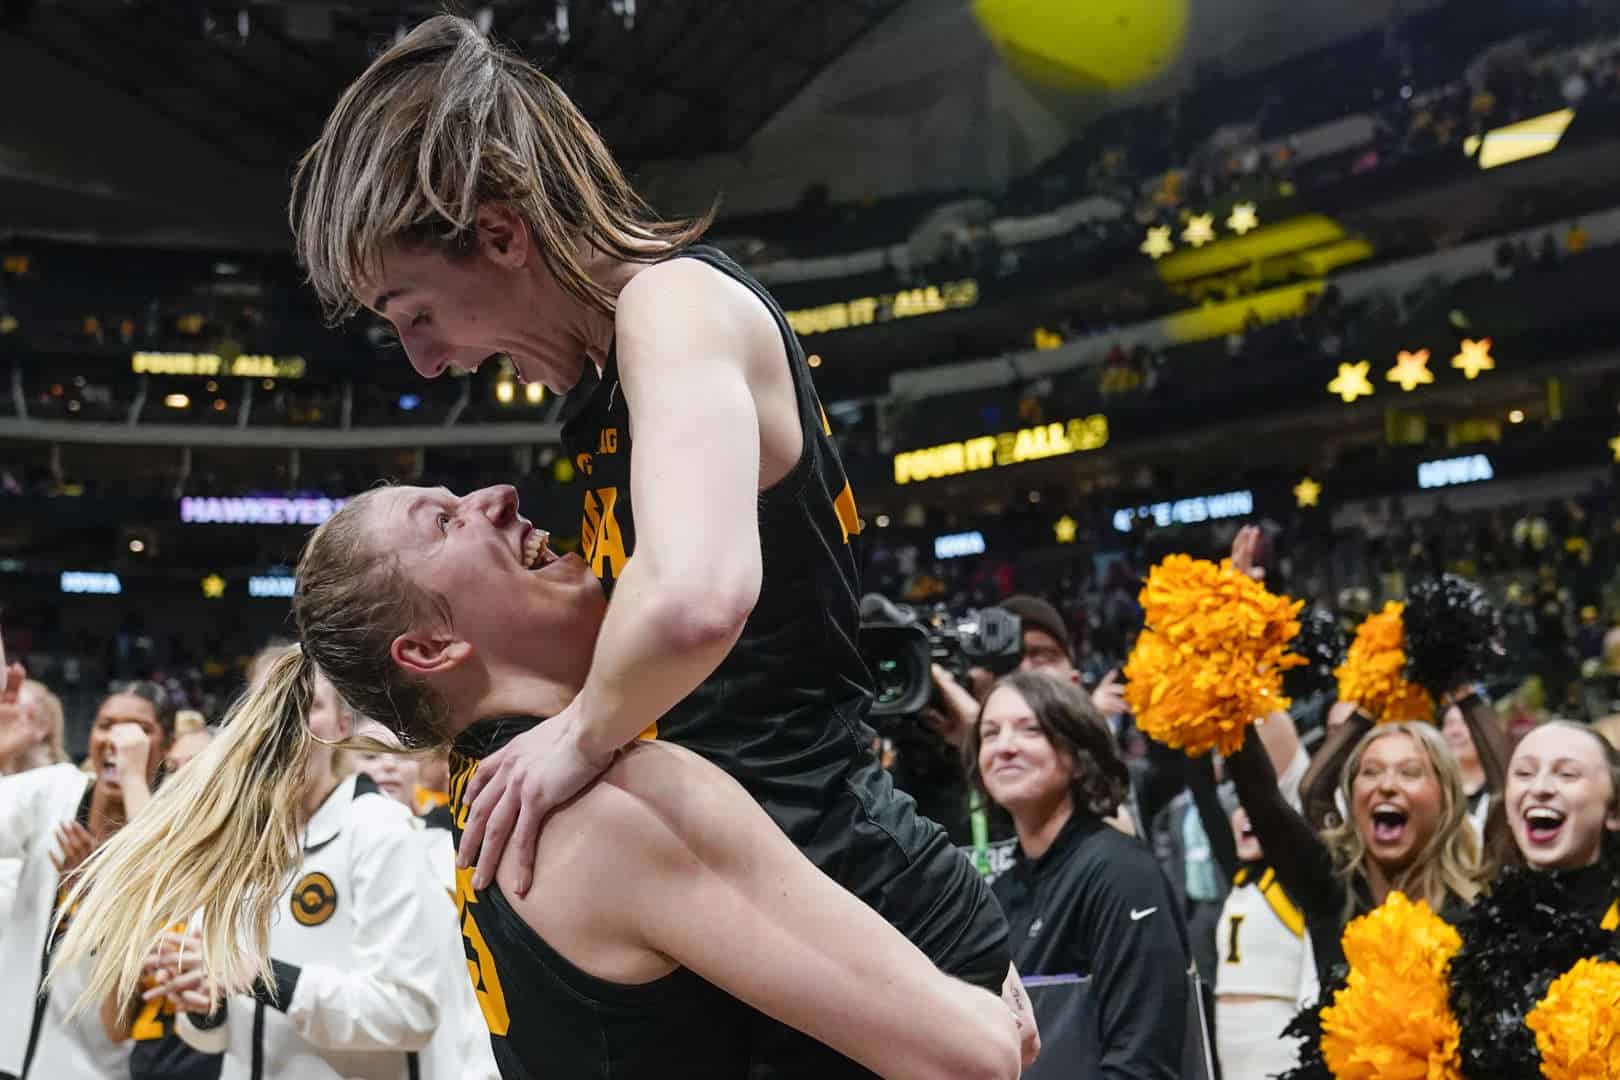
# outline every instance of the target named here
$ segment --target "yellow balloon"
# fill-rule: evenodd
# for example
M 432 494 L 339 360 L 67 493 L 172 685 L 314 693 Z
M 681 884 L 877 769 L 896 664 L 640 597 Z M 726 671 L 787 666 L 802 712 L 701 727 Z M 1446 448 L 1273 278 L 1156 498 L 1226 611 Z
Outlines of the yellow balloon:
M 1165 71 L 1178 55 L 1187 28 L 1188 0 L 973 0 L 976 18 L 1011 68 L 1025 78 L 1045 88 L 1074 93 L 1124 89 L 1146 81 Z

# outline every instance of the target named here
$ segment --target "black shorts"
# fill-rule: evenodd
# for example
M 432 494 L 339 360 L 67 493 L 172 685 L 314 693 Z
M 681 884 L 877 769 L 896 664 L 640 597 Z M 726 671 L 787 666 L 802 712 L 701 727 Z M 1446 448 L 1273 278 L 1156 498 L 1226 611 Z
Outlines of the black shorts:
M 874 761 L 856 768 L 831 806 L 824 809 L 812 831 L 798 830 L 801 850 L 836 881 L 872 907 L 926 954 L 942 971 L 998 994 L 1011 963 L 1005 918 L 991 892 L 969 860 L 936 823 L 918 815 L 912 798 L 896 789 L 887 773 Z M 816 1041 L 758 1013 L 751 1036 L 752 1080 L 851 1078 L 875 1075 Z M 803 807 L 773 807 L 768 799 L 762 801 L 772 816 L 802 819 Z

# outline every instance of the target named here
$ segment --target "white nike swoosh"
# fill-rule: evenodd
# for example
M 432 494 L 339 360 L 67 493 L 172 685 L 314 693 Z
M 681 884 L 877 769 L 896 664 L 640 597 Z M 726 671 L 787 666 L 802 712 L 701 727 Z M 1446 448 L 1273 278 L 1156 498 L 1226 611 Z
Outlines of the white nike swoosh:
M 1133 921 L 1139 921 L 1157 911 L 1157 906 L 1146 909 L 1140 910 L 1133 909 L 1130 913 L 1130 919 Z

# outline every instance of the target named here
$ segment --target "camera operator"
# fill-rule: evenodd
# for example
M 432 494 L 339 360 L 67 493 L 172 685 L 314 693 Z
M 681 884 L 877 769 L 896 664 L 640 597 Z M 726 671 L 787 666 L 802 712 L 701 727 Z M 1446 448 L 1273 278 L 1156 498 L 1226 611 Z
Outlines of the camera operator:
M 1022 657 L 1016 669 L 1020 672 L 1037 672 L 1083 688 L 1081 673 L 1076 666 L 1070 632 L 1060 613 L 1049 601 L 1029 594 L 1017 594 L 1001 602 L 998 607 L 1018 617 L 1022 626 Z M 1130 796 L 1108 823 L 1131 835 L 1142 835 L 1136 822 L 1150 822 L 1182 788 L 1182 764 L 1174 753 L 1154 754 L 1151 747 L 1148 760 L 1129 762 L 1132 780 Z M 994 678 L 987 671 L 970 671 L 967 689 L 937 664 L 932 671 L 939 708 L 936 731 L 953 746 L 961 746 L 966 731 L 976 719 L 981 702 Z M 1118 670 L 1111 670 L 1090 692 L 1090 700 L 1119 745 L 1124 719 L 1128 711 Z

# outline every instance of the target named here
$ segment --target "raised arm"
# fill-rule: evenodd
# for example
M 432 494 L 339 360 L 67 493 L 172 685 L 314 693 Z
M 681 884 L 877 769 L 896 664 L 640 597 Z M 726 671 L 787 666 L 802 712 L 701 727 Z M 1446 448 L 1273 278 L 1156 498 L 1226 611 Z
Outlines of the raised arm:
M 1209 841 L 1212 855 L 1228 882 L 1233 878 L 1239 868 L 1239 860 L 1230 820 L 1220 804 L 1211 756 L 1207 755 L 1197 758 L 1187 758 L 1185 764 L 1186 782 L 1201 824 Z
M 627 755 L 590 794 L 589 823 L 621 882 L 614 919 L 638 944 L 691 970 L 743 1002 L 805 1033 L 885 1077 L 901 1080 L 973 1080 L 1017 1077 L 1020 1069 L 1019 1033 L 1011 1013 L 995 995 L 946 976 L 880 916 L 817 870 L 790 842 L 734 780 L 707 764 L 670 746 L 652 745 Z M 535 896 L 514 902 L 515 910 L 535 927 L 545 919 L 544 904 Z M 502 866 L 503 885 L 512 865 Z
M 1278 778 L 1263 743 L 1252 732 L 1240 749 L 1226 760 L 1240 800 L 1263 850 L 1266 861 L 1274 869 L 1286 893 L 1304 910 L 1329 910 L 1342 901 L 1342 890 L 1333 873 L 1331 856 L 1307 820 L 1291 807 L 1278 787 Z
M 746 371 L 764 308 L 698 264 L 683 260 L 643 271 L 621 294 L 617 348 L 620 389 L 632 411 L 632 490 L 636 527 L 636 547 L 619 576 L 584 687 L 569 708 L 485 761 L 468 790 L 472 805 L 461 843 L 461 866 L 480 850 L 474 887 L 488 884 L 510 835 L 518 852 L 532 855 L 542 816 L 605 769 L 616 753 L 700 685 L 732 649 L 758 597 L 763 573 L 757 508 L 761 474 L 761 424 Z M 525 893 L 533 877 L 525 874 L 516 891 Z

